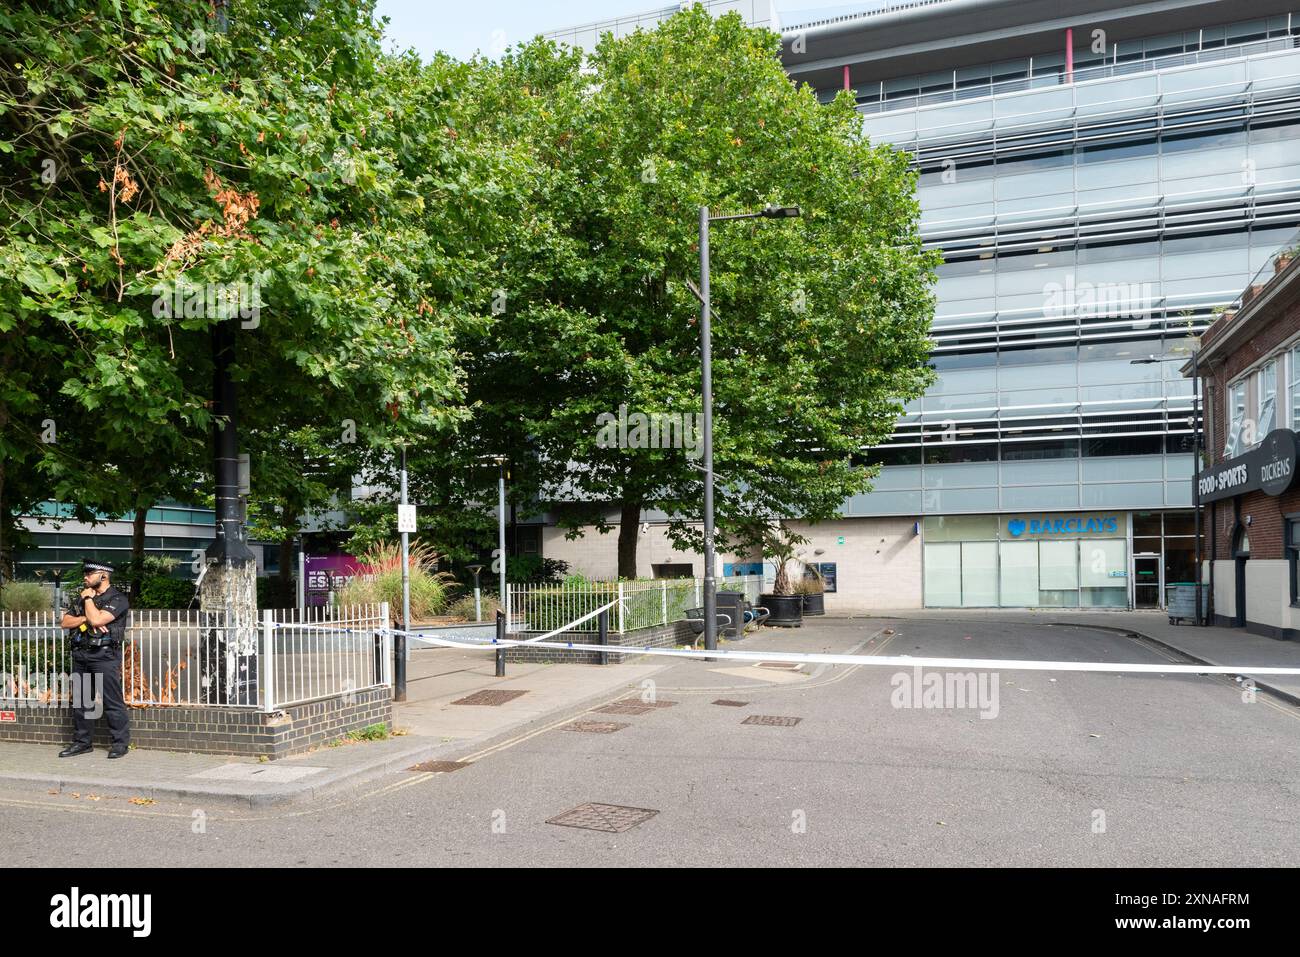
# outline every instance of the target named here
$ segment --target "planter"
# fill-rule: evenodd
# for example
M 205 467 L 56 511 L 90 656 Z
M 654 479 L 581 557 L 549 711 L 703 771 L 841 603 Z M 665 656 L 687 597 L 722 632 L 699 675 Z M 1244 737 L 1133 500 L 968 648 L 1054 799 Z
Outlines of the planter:
M 786 595 L 764 594 L 760 597 L 760 604 L 769 609 L 771 614 L 765 623 L 766 625 L 784 627 L 802 627 L 802 595 Z
M 1284 254 L 1278 256 L 1274 261 L 1274 275 L 1276 276 L 1285 270 L 1293 260 L 1293 256 L 1288 254 Z
M 802 614 L 806 616 L 819 616 L 825 614 L 824 597 L 824 593 L 802 594 Z

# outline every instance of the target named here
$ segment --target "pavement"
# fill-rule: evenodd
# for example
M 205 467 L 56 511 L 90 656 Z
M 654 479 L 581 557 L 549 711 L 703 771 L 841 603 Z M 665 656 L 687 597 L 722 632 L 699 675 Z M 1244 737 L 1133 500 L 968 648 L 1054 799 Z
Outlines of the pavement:
M 108 762 L 103 751 L 59 760 L 56 747 L 12 743 L 0 748 L 0 789 L 66 794 L 81 799 L 125 798 L 140 804 L 165 800 L 256 808 L 311 800 L 358 786 L 427 761 L 472 761 L 508 743 L 549 729 L 604 704 L 642 692 L 665 669 L 691 669 L 693 695 L 764 686 L 815 686 L 828 665 L 798 669 L 721 665 L 701 669 L 701 663 L 669 663 L 667 659 L 647 657 L 619 665 L 509 663 L 506 678 L 495 678 L 492 651 L 444 649 L 414 651 L 408 671 L 408 701 L 395 705 L 395 736 L 383 741 L 347 742 L 272 762 L 226 756 L 135 750 L 123 760 Z M 1235 629 L 1170 625 L 1162 612 L 1091 612 L 972 609 L 905 609 L 814 620 L 798 631 L 767 629 L 736 646 L 748 650 L 765 649 L 881 653 L 890 624 L 970 622 L 1038 634 L 1034 629 L 1084 627 L 1141 636 L 1187 662 L 1241 667 L 1248 677 L 1250 665 L 1300 666 L 1300 643 L 1278 641 Z M 1300 706 L 1300 677 L 1270 676 L 1255 680 L 1258 690 Z M 524 692 L 499 706 L 458 705 L 451 702 L 487 689 Z M 1019 645 L 1019 658 L 1051 658 L 1038 640 Z M 973 657 L 989 656 L 967 645 L 960 652 Z M 842 636 L 861 632 L 861 639 L 846 644 Z
M 653 663 L 601 667 L 577 664 L 508 663 L 506 677 L 495 678 L 495 657 L 492 651 L 444 649 L 414 651 L 408 666 L 407 701 L 395 703 L 394 736 L 382 741 L 346 741 L 271 762 L 232 756 L 135 749 L 123 759 L 109 762 L 104 749 L 60 760 L 57 747 L 38 744 L 6 744 L 0 748 L 0 789 L 38 790 L 94 800 L 118 796 L 140 802 L 174 800 L 211 805 L 267 806 L 311 800 L 427 761 L 456 759 L 535 725 L 622 697 L 663 666 Z M 487 689 L 523 692 L 503 705 L 456 705 L 456 700 Z

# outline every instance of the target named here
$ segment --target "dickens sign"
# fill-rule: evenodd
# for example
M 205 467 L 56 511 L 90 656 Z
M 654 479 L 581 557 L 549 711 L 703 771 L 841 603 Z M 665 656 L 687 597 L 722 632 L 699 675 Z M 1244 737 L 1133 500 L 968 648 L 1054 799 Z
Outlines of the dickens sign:
M 1199 494 L 1201 502 L 1211 502 L 1258 490 L 1276 497 L 1289 489 L 1296 474 L 1298 445 L 1296 433 L 1288 429 L 1277 429 L 1269 433 L 1259 445 L 1239 456 L 1226 460 L 1203 471 L 1198 477 Z

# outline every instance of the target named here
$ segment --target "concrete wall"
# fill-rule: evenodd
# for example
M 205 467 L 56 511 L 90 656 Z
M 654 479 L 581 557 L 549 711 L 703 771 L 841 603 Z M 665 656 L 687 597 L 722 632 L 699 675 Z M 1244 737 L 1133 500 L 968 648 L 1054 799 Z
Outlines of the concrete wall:
M 810 540 L 803 548 L 806 561 L 837 563 L 838 592 L 825 595 L 826 611 L 831 614 L 883 608 L 921 608 L 923 603 L 922 537 L 915 532 L 915 517 L 894 517 L 890 518 L 846 519 L 816 524 L 793 522 L 789 526 Z M 842 546 L 837 543 L 840 536 L 846 540 Z
M 1250 559 L 1246 566 L 1246 629 L 1251 632 L 1285 640 L 1300 640 L 1300 608 L 1291 607 L 1288 577 L 1288 563 L 1284 560 Z M 1214 591 L 1214 611 L 1216 623 L 1223 624 L 1230 622 L 1237 615 L 1235 585 L 1235 561 L 1221 560 L 1214 563 L 1215 586 Z
M 566 539 L 564 529 L 546 525 L 542 533 L 542 553 L 545 558 L 558 559 L 568 563 L 571 572 L 595 579 L 611 579 L 617 576 L 617 547 L 619 530 L 616 517 L 614 529 L 602 535 L 595 526 L 584 527 L 582 536 L 573 540 Z M 637 574 L 641 577 L 652 577 L 652 565 L 664 563 L 690 563 L 696 577 L 702 576 L 704 566 L 702 553 L 674 548 L 667 535 L 667 524 L 650 522 L 649 529 L 638 536 L 637 557 Z M 731 553 L 719 553 L 719 566 L 714 573 L 721 574 L 723 562 L 757 561 L 759 557 L 737 556 Z
M 877 518 L 845 519 L 817 524 L 790 522 L 789 527 L 810 540 L 808 545 L 799 547 L 803 560 L 811 562 L 833 562 L 837 565 L 838 591 L 825 597 L 826 611 L 832 614 L 883 608 L 922 608 L 922 542 L 913 517 Z M 571 571 L 593 578 L 614 578 L 617 572 L 617 528 L 602 536 L 594 527 L 585 527 L 583 537 L 569 542 L 560 528 L 548 527 L 543 530 L 543 556 L 569 562 Z M 639 576 L 650 577 L 653 563 L 690 563 L 697 578 L 703 573 L 702 555 L 674 548 L 666 536 L 666 524 L 651 523 L 648 531 L 638 536 L 637 569 Z M 759 561 L 759 555 L 719 555 L 719 575 L 722 562 Z

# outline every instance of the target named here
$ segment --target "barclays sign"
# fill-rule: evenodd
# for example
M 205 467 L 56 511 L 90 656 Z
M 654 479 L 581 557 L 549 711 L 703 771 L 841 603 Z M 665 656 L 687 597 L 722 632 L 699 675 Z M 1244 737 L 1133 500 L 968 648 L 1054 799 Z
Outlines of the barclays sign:
M 1127 529 L 1122 529 L 1120 516 L 1110 515 L 1095 516 L 1077 515 L 1049 516 L 1023 518 L 1015 517 L 1006 519 L 1005 528 L 1010 538 L 1045 537 L 1112 536 L 1125 534 Z

